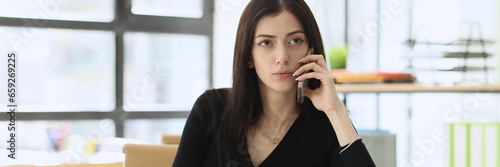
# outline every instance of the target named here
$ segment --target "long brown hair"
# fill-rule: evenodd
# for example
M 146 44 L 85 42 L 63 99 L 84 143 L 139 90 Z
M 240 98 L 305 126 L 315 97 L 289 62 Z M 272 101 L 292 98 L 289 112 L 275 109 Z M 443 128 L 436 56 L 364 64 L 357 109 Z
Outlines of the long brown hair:
M 233 67 L 233 83 L 228 95 L 228 100 L 222 115 L 217 135 L 218 148 L 219 166 L 250 166 L 250 161 L 245 143 L 248 128 L 259 119 L 263 112 L 263 108 L 258 83 L 258 77 L 254 68 L 249 68 L 249 64 L 252 60 L 252 49 L 255 31 L 257 23 L 265 16 L 271 16 L 276 15 L 285 10 L 289 11 L 298 19 L 302 26 L 309 43 L 309 47 L 314 47 L 314 54 L 320 54 L 324 55 L 324 50 L 321 36 L 315 19 L 311 11 L 307 5 L 303 0 L 251 0 L 242 13 L 237 31 L 234 54 Z M 312 106 L 311 101 L 307 101 L 301 106 Z

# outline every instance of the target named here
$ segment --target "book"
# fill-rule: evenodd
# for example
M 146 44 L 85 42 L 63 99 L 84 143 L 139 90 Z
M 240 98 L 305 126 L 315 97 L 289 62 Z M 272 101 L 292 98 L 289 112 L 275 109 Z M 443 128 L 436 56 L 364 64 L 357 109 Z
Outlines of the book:
M 500 123 L 452 123 L 445 125 L 445 131 L 448 137 L 449 135 L 448 141 L 444 143 L 445 155 L 444 166 L 453 167 L 496 167 L 500 166 Z

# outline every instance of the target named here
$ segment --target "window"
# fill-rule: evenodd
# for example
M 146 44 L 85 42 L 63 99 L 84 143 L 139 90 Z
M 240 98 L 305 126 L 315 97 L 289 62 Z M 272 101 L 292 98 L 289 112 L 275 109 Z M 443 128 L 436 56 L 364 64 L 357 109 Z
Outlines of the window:
M 181 0 L 183 1 L 175 0 L 132 0 L 132 13 L 140 15 L 166 16 L 180 17 L 193 18 L 201 18 L 203 15 L 203 0 Z
M 115 54 L 114 33 L 109 31 L 97 31 L 43 28 L 24 28 L 0 27 L 0 33 L 5 35 L 0 37 L 0 50 L 3 54 L 13 50 L 18 50 L 19 59 L 18 66 L 18 85 L 17 94 L 19 106 L 18 110 L 22 112 L 36 112 L 43 111 L 47 112 L 58 111 L 113 111 L 115 100 L 114 96 L 115 58 Z M 26 36 L 23 35 L 24 31 L 30 31 L 34 35 Z M 1 82 L 0 86 L 7 87 L 6 82 Z M 1 88 L 0 93 L 6 94 L 6 90 Z M 7 101 L 6 96 L 1 96 L 2 101 Z M 6 68 L 6 63 L 1 63 L 0 66 Z
M 127 120 L 125 123 L 125 138 L 136 139 L 143 141 L 146 141 L 151 144 L 161 144 L 162 135 L 166 134 L 171 135 L 181 135 L 185 125 L 187 118 L 177 118 L 175 119 L 139 119 Z
M 18 112 L 15 119 L 19 126 L 25 126 L 18 133 L 23 143 L 34 138 L 43 139 L 44 145 L 23 145 L 22 149 L 48 151 L 54 150 L 49 141 L 50 135 L 43 129 L 57 125 L 68 126 L 73 134 L 80 135 L 86 131 L 94 129 L 104 120 L 110 122 L 112 131 L 103 137 L 124 137 L 127 131 L 127 137 L 132 137 L 130 132 L 145 126 L 135 121 L 156 118 L 152 123 L 156 126 L 168 125 L 164 128 L 154 129 L 137 139 L 146 139 L 153 138 L 157 131 L 179 133 L 196 98 L 212 85 L 212 35 L 214 0 L 168 1 L 128 1 L 100 0 L 78 1 L 58 0 L 50 1 L 38 0 L 14 1 L 0 0 L 0 55 L 15 50 L 19 56 L 19 77 Z M 134 95 L 136 88 L 144 83 L 144 77 L 149 76 L 152 69 L 160 73 L 161 81 L 145 95 L 143 101 L 127 101 L 127 95 Z M 0 116 L 0 125 L 7 125 L 8 117 Z M 0 128 L 0 135 L 7 136 L 6 128 Z M 6 61 L 1 59 L 0 68 L 6 69 Z M 154 13 L 159 9 L 165 9 L 166 13 Z M 7 101 L 6 97 L 0 95 L 0 100 Z M 0 82 L 0 86 L 6 87 L 6 82 Z M 6 94 L 4 89 L 0 89 L 0 94 Z M 17 164 L 6 164 L 2 161 L 0 166 Z M 136 103 L 139 107 L 129 107 Z M 112 149 L 116 147 L 111 145 L 107 149 Z M 6 110 L 6 105 L 0 108 Z
M 4 17 L 25 18 L 29 18 L 47 20 L 71 20 L 75 21 L 110 22 L 114 19 L 114 0 L 89 0 L 81 1 L 59 0 L 24 0 L 20 1 L 4 0 L 0 0 L 0 16 Z
M 131 32 L 125 34 L 125 58 L 124 85 L 124 109 L 127 111 L 143 110 L 142 111 L 187 111 L 191 109 L 194 102 L 209 86 L 209 37 L 201 35 L 169 34 L 147 33 Z

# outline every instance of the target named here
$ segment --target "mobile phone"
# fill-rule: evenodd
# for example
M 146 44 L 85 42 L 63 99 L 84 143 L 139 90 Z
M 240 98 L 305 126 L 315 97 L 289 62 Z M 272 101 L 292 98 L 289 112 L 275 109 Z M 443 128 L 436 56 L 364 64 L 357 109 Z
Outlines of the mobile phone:
M 303 81 L 298 82 L 297 89 L 297 103 L 303 103 L 304 99 L 304 92 L 306 88 L 313 90 L 319 87 L 320 87 L 321 83 L 319 80 L 315 79 L 306 79 Z M 306 55 L 310 55 L 313 54 L 314 48 L 310 47 L 312 48 L 309 48 Z M 309 73 L 314 71 L 312 70 L 309 70 L 304 73 Z M 310 63 L 309 61 L 308 63 Z M 305 64 L 307 64 L 306 62 Z

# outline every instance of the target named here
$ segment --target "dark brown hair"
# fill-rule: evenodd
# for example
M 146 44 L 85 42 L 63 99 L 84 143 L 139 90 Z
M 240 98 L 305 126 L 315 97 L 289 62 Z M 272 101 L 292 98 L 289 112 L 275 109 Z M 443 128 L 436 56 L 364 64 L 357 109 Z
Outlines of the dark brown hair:
M 218 148 L 219 166 L 250 166 L 250 161 L 246 146 L 246 138 L 247 132 L 250 126 L 257 121 L 262 114 L 263 108 L 258 83 L 258 77 L 254 68 L 249 68 L 249 62 L 252 61 L 252 50 L 255 31 L 257 25 L 261 18 L 268 16 L 273 16 L 278 14 L 284 10 L 290 11 L 300 22 L 307 38 L 309 42 L 309 47 L 314 47 L 314 54 L 320 54 L 324 55 L 324 50 L 321 36 L 315 19 L 311 11 L 307 5 L 303 0 L 251 0 L 242 13 L 237 31 L 234 54 L 233 67 L 233 83 L 228 96 L 228 100 L 222 115 L 220 124 L 217 135 Z M 307 101 L 301 105 L 307 105 L 312 106 L 311 101 Z

